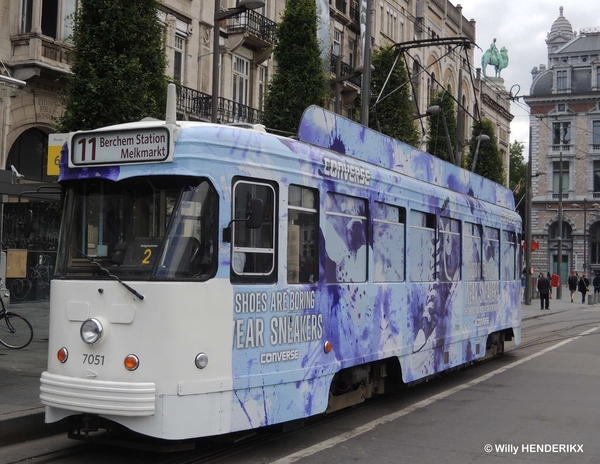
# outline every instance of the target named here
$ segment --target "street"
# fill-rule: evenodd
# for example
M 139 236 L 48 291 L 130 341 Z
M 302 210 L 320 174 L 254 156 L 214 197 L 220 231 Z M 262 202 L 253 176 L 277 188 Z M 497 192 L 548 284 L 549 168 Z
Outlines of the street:
M 556 462 L 591 463 L 600 461 L 600 446 L 597 441 L 598 419 L 600 412 L 596 396 L 600 388 L 600 361 L 597 356 L 598 337 L 600 333 L 600 308 L 591 306 L 523 321 L 523 342 L 519 347 L 509 346 L 503 357 L 456 372 L 439 379 L 407 389 L 402 393 L 308 422 L 305 427 L 285 434 L 274 431 L 263 431 L 245 440 L 225 443 L 213 440 L 198 440 L 195 450 L 172 453 L 159 453 L 80 443 L 58 436 L 6 447 L 1 450 L 2 463 L 16 463 L 34 459 L 38 462 L 139 463 L 186 462 L 261 463 L 328 463 L 332 462 L 423 463 Z

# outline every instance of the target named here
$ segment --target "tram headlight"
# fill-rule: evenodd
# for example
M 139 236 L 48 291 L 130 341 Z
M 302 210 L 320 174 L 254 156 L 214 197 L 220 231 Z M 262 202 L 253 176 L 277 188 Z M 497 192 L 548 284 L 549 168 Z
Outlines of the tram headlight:
M 99 319 L 94 318 L 90 318 L 83 322 L 81 326 L 80 333 L 81 338 L 83 342 L 91 346 L 97 345 L 101 340 L 104 333 L 104 329 L 102 324 Z

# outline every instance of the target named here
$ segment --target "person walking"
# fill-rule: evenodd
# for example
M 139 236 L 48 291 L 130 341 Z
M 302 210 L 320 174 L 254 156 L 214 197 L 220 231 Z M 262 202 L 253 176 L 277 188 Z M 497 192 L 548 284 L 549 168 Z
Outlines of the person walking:
M 549 279 L 543 274 L 545 273 L 540 273 L 540 278 L 539 276 L 537 286 L 540 297 L 541 310 L 549 310 L 549 299 L 551 288 L 551 283 Z
M 586 294 L 589 290 L 589 284 L 590 284 L 589 280 L 586 276 L 586 272 L 583 272 L 581 279 L 579 281 L 578 285 L 578 289 L 582 294 L 582 304 L 586 303 L 585 302 L 585 296 Z
M 597 272 L 593 280 L 594 291 L 595 295 L 596 293 L 600 293 L 600 274 L 598 273 Z
M 578 282 L 575 269 L 574 271 L 573 269 L 567 281 L 567 285 L 571 294 L 571 302 L 575 301 L 574 300 L 575 294 L 577 290 Z

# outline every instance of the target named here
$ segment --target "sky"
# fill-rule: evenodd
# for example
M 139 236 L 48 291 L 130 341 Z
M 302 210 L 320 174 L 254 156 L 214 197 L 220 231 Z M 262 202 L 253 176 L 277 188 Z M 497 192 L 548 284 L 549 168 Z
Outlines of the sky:
M 559 7 L 564 6 L 563 15 L 571 24 L 573 31 L 579 33 L 580 29 L 593 28 L 600 29 L 600 1 L 592 0 L 450 0 L 455 6 L 461 4 L 463 16 L 468 20 L 474 19 L 476 23 L 476 41 L 479 48 L 475 48 L 474 67 L 481 68 L 481 57 L 496 37 L 497 48 L 506 47 L 508 51 L 509 63 L 507 68 L 500 71 L 506 90 L 517 96 L 529 96 L 532 79 L 531 70 L 541 64 L 548 65 L 548 55 L 545 41 L 553 23 L 560 16 Z M 511 103 L 511 112 L 514 116 L 511 126 L 510 143 L 517 141 L 525 145 L 524 157 L 527 158 L 529 131 L 528 108 L 522 98 L 517 102 Z M 490 64 L 485 71 L 489 76 L 494 76 L 494 68 Z

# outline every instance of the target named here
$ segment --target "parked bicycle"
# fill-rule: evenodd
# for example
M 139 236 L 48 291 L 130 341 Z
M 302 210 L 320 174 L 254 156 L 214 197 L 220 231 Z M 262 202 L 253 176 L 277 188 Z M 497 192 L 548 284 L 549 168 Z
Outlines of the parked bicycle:
M 21 315 L 8 311 L 7 310 L 4 303 L 4 298 L 10 296 L 6 293 L 0 297 L 0 303 L 1 307 L 0 314 L 0 343 L 6 347 L 12 349 L 21 349 L 29 345 L 33 338 L 33 328 L 29 321 Z M 0 279 L 0 288 L 3 287 L 2 279 Z

